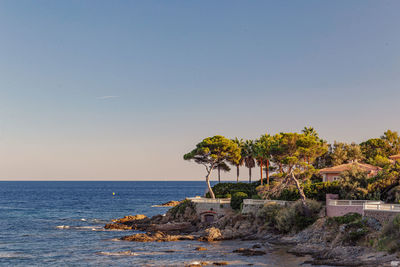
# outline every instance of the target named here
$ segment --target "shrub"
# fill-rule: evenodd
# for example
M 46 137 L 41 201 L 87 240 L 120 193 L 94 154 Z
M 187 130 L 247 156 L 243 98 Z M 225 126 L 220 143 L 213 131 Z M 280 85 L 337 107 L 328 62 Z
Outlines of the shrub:
M 248 195 L 246 193 L 242 192 L 237 192 L 232 195 L 232 196 L 230 204 L 233 210 L 239 210 L 241 207 L 242 202 L 243 204 L 243 199 L 249 198 L 248 197 Z
M 267 203 L 266 205 L 257 212 L 256 216 L 260 219 L 266 222 L 265 223 L 265 224 L 271 226 L 275 226 L 276 224 L 276 217 L 279 211 L 283 209 L 284 208 L 280 205 L 273 203 Z
M 252 183 L 218 183 L 212 187 L 212 189 L 215 195 L 222 198 L 227 196 L 228 195 L 232 195 L 237 192 L 243 192 L 250 196 L 257 194 L 256 189 L 256 185 Z M 209 192 L 208 194 L 207 192 L 206 197 L 210 198 L 210 196 Z
M 338 231 L 340 226 L 340 232 L 344 232 L 341 238 L 344 243 L 347 244 L 352 245 L 365 236 L 369 233 L 368 223 L 368 219 L 363 219 L 361 215 L 357 213 L 348 213 L 347 215 L 335 217 L 331 217 L 327 219 L 327 225 L 336 227 Z
M 325 201 L 326 194 L 337 194 L 340 192 L 340 188 L 339 183 L 335 181 L 336 182 L 329 182 L 309 183 L 303 184 L 303 190 L 307 198 L 312 199 L 319 201 Z M 278 197 L 275 197 L 275 199 L 290 201 L 297 201 L 300 197 L 298 189 L 294 186 L 289 186 L 291 187 L 284 188 L 280 193 Z
M 173 217 L 174 218 L 176 218 L 177 215 L 182 215 L 184 214 L 186 209 L 190 207 L 191 208 L 194 210 L 195 210 L 195 203 L 189 200 L 185 200 L 178 204 L 177 206 L 173 207 L 168 211 Z
M 311 200 L 307 199 L 306 202 L 309 211 L 309 215 L 304 208 L 301 200 L 297 201 L 290 206 L 286 208 L 279 211 L 276 216 L 276 229 L 283 233 L 293 232 L 297 232 L 302 230 L 312 224 L 317 220 L 319 212 L 321 208 L 321 204 L 315 200 Z
M 328 218 L 327 223 L 330 224 L 336 223 L 340 225 L 345 224 L 347 224 L 361 219 L 362 217 L 360 214 L 356 213 L 349 213 L 343 216 L 331 217 Z
M 395 216 L 390 222 L 385 225 L 382 230 L 380 236 L 378 243 L 378 247 L 381 249 L 389 251 L 391 253 L 393 253 L 400 250 L 400 215 Z

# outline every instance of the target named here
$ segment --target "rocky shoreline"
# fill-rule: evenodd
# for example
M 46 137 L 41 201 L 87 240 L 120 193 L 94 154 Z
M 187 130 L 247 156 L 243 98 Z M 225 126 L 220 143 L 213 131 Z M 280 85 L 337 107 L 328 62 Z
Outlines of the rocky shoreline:
M 170 209 L 164 216 L 158 215 L 149 218 L 144 215 L 127 216 L 123 218 L 114 220 L 109 224 L 105 225 L 105 229 L 114 230 L 135 230 L 143 232 L 125 236 L 119 240 L 134 242 L 170 242 L 186 240 L 194 240 L 208 242 L 227 240 L 257 240 L 259 245 L 248 248 L 239 248 L 231 252 L 246 256 L 256 256 L 265 254 L 272 245 L 284 245 L 289 247 L 288 252 L 300 256 L 311 255 L 313 259 L 305 263 L 316 265 L 345 266 L 393 266 L 399 259 L 397 255 L 375 250 L 367 246 L 349 245 L 339 241 L 340 234 L 334 229 L 326 226 L 326 217 L 322 216 L 312 225 L 299 233 L 290 235 L 283 235 L 275 233 L 266 227 L 263 222 L 255 216 L 238 214 L 233 212 L 222 217 L 212 223 L 202 222 L 196 212 L 194 206 L 189 205 L 181 209 Z

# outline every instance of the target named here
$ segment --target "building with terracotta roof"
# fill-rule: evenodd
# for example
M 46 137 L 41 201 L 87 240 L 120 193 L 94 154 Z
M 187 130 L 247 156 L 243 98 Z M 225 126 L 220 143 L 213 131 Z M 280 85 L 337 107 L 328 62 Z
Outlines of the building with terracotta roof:
M 321 169 L 319 172 L 322 176 L 323 178 L 323 182 L 330 181 L 335 181 L 339 179 L 342 172 L 349 170 L 354 167 L 356 167 L 366 171 L 367 172 L 369 177 L 372 177 L 376 175 L 382 168 L 375 166 L 369 164 L 356 162 L 351 162 L 353 163 L 349 163 L 335 166 L 328 168 Z

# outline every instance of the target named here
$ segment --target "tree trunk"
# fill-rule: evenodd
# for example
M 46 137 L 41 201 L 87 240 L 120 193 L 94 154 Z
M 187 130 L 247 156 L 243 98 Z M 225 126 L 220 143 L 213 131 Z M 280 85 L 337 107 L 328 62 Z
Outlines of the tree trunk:
M 220 183 L 220 167 L 218 164 L 218 183 Z
M 210 183 L 211 170 L 210 170 L 206 177 L 206 181 L 207 185 L 211 198 L 215 199 L 215 196 L 213 191 L 212 190 Z
M 266 165 L 266 171 L 267 185 L 269 185 L 269 163 L 270 163 L 268 159 L 267 158 Z
M 304 215 L 306 216 L 310 216 L 311 214 L 310 210 L 307 205 L 306 202 L 306 197 L 304 193 L 303 189 L 300 185 L 299 181 L 296 178 L 293 172 L 291 172 L 290 175 L 291 175 L 291 179 L 293 180 L 295 184 L 297 189 L 298 189 L 303 206 L 304 211 Z
M 260 182 L 262 186 L 263 184 L 263 162 L 264 161 L 260 160 L 260 177 L 261 175 Z
M 249 168 L 249 183 L 251 183 L 251 168 Z
M 237 167 L 237 184 L 239 181 L 239 165 L 235 166 Z

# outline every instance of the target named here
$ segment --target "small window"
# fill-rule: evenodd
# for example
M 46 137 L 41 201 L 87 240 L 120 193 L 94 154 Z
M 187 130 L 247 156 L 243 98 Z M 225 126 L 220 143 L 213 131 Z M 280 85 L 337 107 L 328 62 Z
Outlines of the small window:
M 337 181 L 341 178 L 338 176 L 334 176 L 333 179 L 333 181 Z

